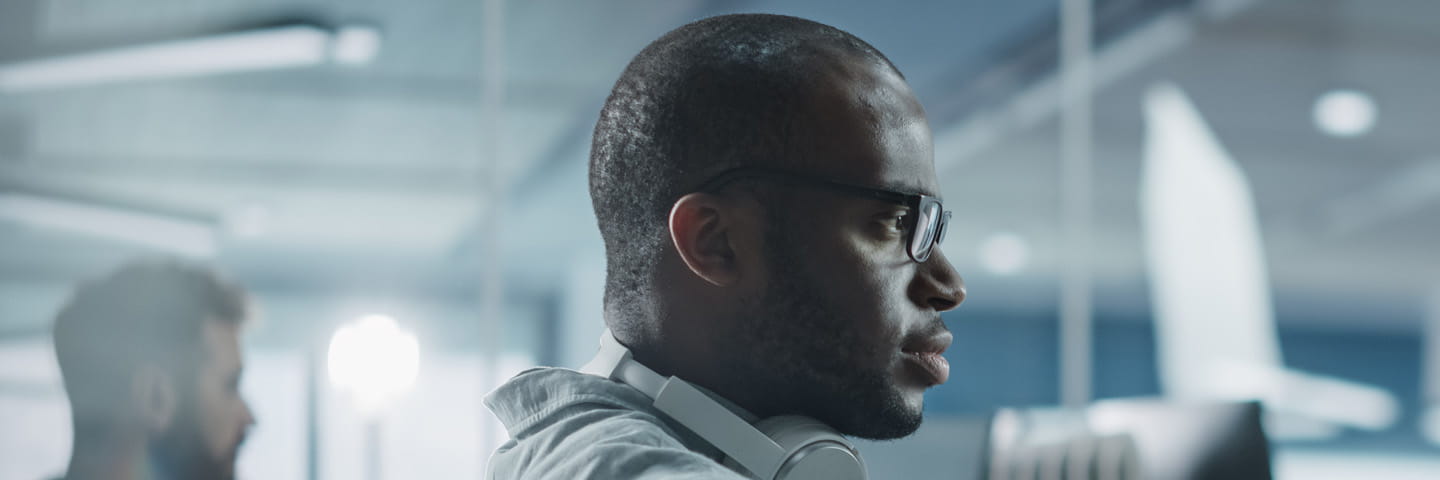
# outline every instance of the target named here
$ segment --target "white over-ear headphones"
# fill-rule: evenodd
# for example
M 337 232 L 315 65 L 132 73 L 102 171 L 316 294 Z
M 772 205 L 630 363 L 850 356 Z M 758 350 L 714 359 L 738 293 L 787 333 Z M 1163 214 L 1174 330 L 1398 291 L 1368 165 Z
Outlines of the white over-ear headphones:
M 864 463 L 857 449 L 835 430 L 813 418 L 791 415 L 766 418 L 752 425 L 696 387 L 676 377 L 664 377 L 633 359 L 629 350 L 619 343 L 607 329 L 602 336 L 599 354 L 581 371 L 612 379 L 636 388 L 653 400 L 655 407 L 714 446 L 726 455 L 726 464 L 732 468 L 741 467 L 741 472 L 762 480 L 807 480 L 811 479 L 864 480 L 868 478 Z

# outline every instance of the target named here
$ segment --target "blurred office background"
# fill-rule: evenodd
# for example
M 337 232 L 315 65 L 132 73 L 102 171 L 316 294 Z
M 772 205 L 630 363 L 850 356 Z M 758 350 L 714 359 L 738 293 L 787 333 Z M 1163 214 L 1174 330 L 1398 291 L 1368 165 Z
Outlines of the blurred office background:
M 599 330 L 604 260 L 585 185 L 589 136 L 601 102 L 630 56 L 665 31 L 703 16 L 747 10 L 792 14 L 839 26 L 876 45 L 904 72 L 931 116 L 941 186 L 955 219 L 943 248 L 968 281 L 969 300 L 945 317 L 955 334 L 951 381 L 927 394 L 927 424 L 914 438 L 861 445 L 876 478 L 981 478 L 992 412 L 1001 407 L 1039 410 L 1132 398 L 1262 400 L 1276 478 L 1440 478 L 1440 349 L 1440 60 L 1440 2 L 1429 0 L 1096 0 L 1086 16 L 1053 0 L 882 2 L 783 1 L 221 0 L 0 1 L 0 479 L 39 478 L 62 474 L 70 443 L 67 407 L 50 347 L 49 324 L 72 285 L 139 255 L 181 255 L 212 263 L 252 290 L 264 315 L 247 337 L 245 391 L 260 420 L 239 461 L 243 478 L 357 479 L 377 467 L 381 478 L 476 478 L 504 433 L 481 406 L 481 396 L 515 371 L 534 365 L 579 366 L 592 354 Z M 336 331 L 380 314 L 414 338 L 414 373 L 400 372 L 383 404 L 357 409 L 354 386 L 334 377 L 356 367 L 328 355 Z M 108 64 L 99 54 L 143 55 Z

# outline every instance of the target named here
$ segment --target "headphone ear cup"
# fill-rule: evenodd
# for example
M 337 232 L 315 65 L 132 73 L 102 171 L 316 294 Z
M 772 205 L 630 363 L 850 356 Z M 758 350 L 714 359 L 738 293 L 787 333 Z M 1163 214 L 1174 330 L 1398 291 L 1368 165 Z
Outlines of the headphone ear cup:
M 765 419 L 755 424 L 755 428 L 776 442 L 785 452 L 785 458 L 772 478 L 790 480 L 826 479 L 843 480 L 864 480 L 868 478 L 863 460 L 858 450 L 834 429 L 815 419 L 796 415 L 784 415 Z

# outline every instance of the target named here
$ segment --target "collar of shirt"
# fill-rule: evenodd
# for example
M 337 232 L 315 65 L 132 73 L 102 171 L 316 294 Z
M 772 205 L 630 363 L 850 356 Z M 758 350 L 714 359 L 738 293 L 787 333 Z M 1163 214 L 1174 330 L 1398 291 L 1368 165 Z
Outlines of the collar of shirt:
M 660 419 L 670 432 L 689 449 L 720 462 L 725 458 L 724 454 L 708 442 L 668 417 L 653 406 L 653 401 L 638 390 L 627 385 L 597 376 L 562 368 L 540 367 L 523 371 L 485 397 L 484 403 L 504 425 L 511 438 L 521 438 L 529 432 L 543 428 L 557 420 L 556 414 L 566 408 L 581 404 L 588 404 L 641 411 Z M 755 423 L 756 417 L 744 409 L 704 388 L 696 387 L 750 423 Z

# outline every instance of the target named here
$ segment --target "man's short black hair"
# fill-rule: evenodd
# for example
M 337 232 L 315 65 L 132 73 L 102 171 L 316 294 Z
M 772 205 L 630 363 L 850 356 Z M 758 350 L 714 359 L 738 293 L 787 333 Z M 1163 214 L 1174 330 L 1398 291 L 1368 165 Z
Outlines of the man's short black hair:
M 651 319 L 650 284 L 668 240 L 666 220 L 673 202 L 722 170 L 744 165 L 780 165 L 797 161 L 803 154 L 796 144 L 804 137 L 804 118 L 810 91 L 822 81 L 813 66 L 840 58 L 855 58 L 878 63 L 899 74 L 887 58 L 871 45 L 840 29 L 796 17 L 764 14 L 738 14 L 708 18 L 677 28 L 648 45 L 632 60 L 617 81 L 600 114 L 594 133 L 590 161 L 590 192 L 607 255 L 606 320 L 624 339 L 628 331 Z

